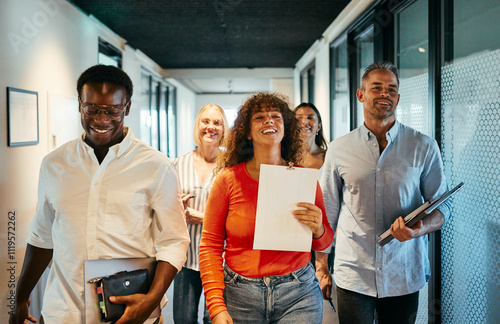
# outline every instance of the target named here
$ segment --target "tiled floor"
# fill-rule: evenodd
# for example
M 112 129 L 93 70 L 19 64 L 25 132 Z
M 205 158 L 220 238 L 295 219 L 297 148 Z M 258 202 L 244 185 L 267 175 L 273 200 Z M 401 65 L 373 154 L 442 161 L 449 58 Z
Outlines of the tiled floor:
M 173 324 L 173 310 L 172 306 L 173 294 L 173 282 L 166 294 L 169 301 L 167 305 L 162 312 L 164 321 L 162 322 L 165 324 Z M 323 324 L 337 324 L 338 320 L 337 313 L 332 310 L 329 305 L 328 301 L 324 301 L 323 314 Z M 332 298 L 335 308 L 337 308 L 336 295 L 335 290 L 332 293 Z M 203 314 L 202 307 L 203 303 L 200 303 L 199 311 L 198 313 L 202 315 Z M 202 316 L 199 315 L 199 323 L 202 323 Z

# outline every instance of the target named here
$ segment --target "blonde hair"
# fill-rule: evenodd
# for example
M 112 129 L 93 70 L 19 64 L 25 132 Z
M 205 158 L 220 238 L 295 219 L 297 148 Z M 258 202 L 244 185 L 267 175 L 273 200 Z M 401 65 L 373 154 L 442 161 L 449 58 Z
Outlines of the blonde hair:
M 225 114 L 223 110 L 220 106 L 213 104 L 208 104 L 204 106 L 203 106 L 198 113 L 195 121 L 193 133 L 193 138 L 196 146 L 200 146 L 201 144 L 201 139 L 200 139 L 198 126 L 200 122 L 201 118 L 201 116 L 205 110 L 212 108 L 216 110 L 220 115 L 222 119 L 223 123 L 223 132 L 221 137 L 220 138 L 219 143 L 219 147 L 224 142 L 227 132 L 229 129 L 228 123 Z

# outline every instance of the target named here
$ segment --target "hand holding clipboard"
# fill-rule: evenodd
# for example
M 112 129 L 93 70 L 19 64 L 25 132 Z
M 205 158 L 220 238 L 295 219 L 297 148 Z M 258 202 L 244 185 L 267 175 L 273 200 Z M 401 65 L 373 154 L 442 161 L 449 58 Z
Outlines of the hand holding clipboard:
M 428 215 L 433 211 L 440 205 L 461 189 L 464 184 L 465 183 L 461 182 L 457 186 L 450 190 L 446 192 L 438 198 L 431 202 L 427 201 L 404 218 L 405 225 L 408 227 L 412 227 Z M 389 242 L 394 238 L 390 233 L 390 229 L 389 229 L 379 236 L 378 242 L 382 247 Z

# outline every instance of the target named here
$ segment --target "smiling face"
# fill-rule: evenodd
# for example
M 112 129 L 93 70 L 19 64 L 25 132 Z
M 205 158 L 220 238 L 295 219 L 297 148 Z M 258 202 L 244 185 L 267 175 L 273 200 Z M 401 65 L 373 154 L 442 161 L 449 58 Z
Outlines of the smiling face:
M 204 110 L 199 119 L 198 128 L 198 134 L 200 141 L 201 145 L 205 144 L 212 145 L 219 145 L 224 133 L 224 123 L 222 117 L 218 111 L 214 108 L 208 108 Z
M 363 81 L 362 88 L 357 90 L 357 96 L 359 101 L 363 103 L 365 119 L 387 120 L 391 121 L 396 119 L 394 113 L 398 104 L 400 96 L 398 93 L 398 82 L 396 76 L 390 71 L 383 69 L 377 69 L 370 72 L 367 78 Z
M 87 116 L 82 112 L 81 103 L 79 109 L 81 114 L 81 120 L 82 126 L 86 134 L 85 140 L 89 145 L 95 149 L 107 151 L 109 147 L 120 142 L 124 136 L 123 128 L 124 118 L 129 112 L 130 106 L 130 102 L 127 103 L 126 91 L 124 87 L 109 83 L 87 83 L 82 87 L 81 98 L 82 103 L 90 103 L 98 105 L 127 105 L 121 116 L 115 120 L 110 119 L 103 111 L 93 118 Z
M 304 138 L 308 138 L 315 137 L 317 132 L 321 129 L 321 124 L 318 119 L 318 117 L 314 110 L 310 107 L 300 107 L 296 112 L 296 117 L 298 120 L 301 127 L 301 133 Z
M 266 145 L 279 145 L 284 137 L 284 123 L 281 112 L 278 108 L 270 107 L 263 107 L 258 111 L 252 114 L 250 121 L 250 132 L 247 139 L 253 139 L 254 146 L 259 144 Z

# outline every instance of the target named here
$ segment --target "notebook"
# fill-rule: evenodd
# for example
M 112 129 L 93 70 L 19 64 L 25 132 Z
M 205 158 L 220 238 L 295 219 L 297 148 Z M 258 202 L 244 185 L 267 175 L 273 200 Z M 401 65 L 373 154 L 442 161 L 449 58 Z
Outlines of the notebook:
M 404 216 L 405 226 L 411 227 L 416 224 L 422 219 L 424 218 L 437 208 L 440 205 L 461 189 L 464 184 L 465 183 L 461 182 L 457 186 L 441 195 L 441 196 L 432 202 L 428 201 L 423 204 L 405 217 Z M 394 237 L 390 233 L 390 229 L 387 229 L 384 233 L 380 235 L 378 241 L 381 246 L 386 244 L 391 241 Z

